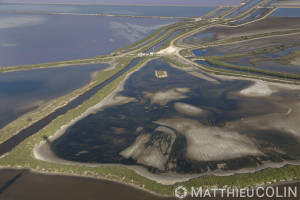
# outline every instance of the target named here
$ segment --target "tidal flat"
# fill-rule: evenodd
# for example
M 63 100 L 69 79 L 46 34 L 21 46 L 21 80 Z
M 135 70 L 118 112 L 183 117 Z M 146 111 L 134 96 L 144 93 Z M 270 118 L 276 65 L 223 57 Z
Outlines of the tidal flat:
M 269 96 L 265 97 L 246 96 L 238 92 L 251 85 L 251 81 L 239 80 L 218 80 L 218 82 L 209 82 L 172 67 L 160 60 L 153 60 L 141 69 L 130 76 L 121 90 L 114 95 L 130 101 L 124 101 L 118 104 L 107 105 L 81 119 L 69 127 L 64 127 L 65 133 L 47 145 L 52 150 L 51 154 L 56 158 L 55 162 L 74 163 L 91 166 L 110 164 L 126 166 L 137 169 L 133 166 L 143 167 L 153 174 L 163 174 L 169 172 L 181 174 L 212 174 L 233 173 L 237 171 L 253 171 L 271 166 L 282 166 L 288 163 L 294 163 L 299 161 L 299 148 L 300 143 L 296 135 L 292 135 L 289 130 L 282 130 L 275 126 L 257 127 L 249 122 L 246 128 L 241 129 L 240 123 L 255 116 L 267 117 L 276 114 L 286 114 L 288 108 L 280 102 L 286 100 L 293 106 L 299 97 L 297 95 L 293 98 L 282 95 L 278 97 Z M 168 71 L 168 77 L 161 79 L 155 78 L 155 70 Z M 39 159 L 50 161 L 42 156 L 46 154 L 35 153 Z M 159 94 L 159 101 L 153 101 L 154 96 Z M 211 149 L 215 149 L 214 154 L 208 153 Z M 190 111 L 197 111 L 196 115 Z

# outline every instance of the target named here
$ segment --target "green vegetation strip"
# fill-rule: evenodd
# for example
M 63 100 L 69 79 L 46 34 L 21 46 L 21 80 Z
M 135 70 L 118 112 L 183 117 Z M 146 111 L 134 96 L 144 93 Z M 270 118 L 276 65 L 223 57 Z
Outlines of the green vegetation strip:
M 130 50 L 146 43 L 150 40 L 150 41 L 158 36 L 166 30 L 171 29 L 175 27 L 180 26 L 183 22 L 184 24 L 185 20 L 182 20 L 180 21 L 167 26 L 161 28 L 156 31 L 143 39 L 136 42 L 123 48 L 116 50 L 118 51 L 112 52 L 116 54 L 125 52 L 126 51 Z
M 199 68 L 203 71 L 208 73 L 212 73 L 218 75 L 223 75 L 237 77 L 249 78 L 263 80 L 269 82 L 281 83 L 290 84 L 300 85 L 300 81 L 282 78 L 280 77 L 273 77 L 256 74 L 252 74 L 247 72 L 238 71 L 234 71 L 229 69 L 223 69 L 211 67 L 206 65 L 200 64 L 194 62 L 193 65 L 194 66 Z M 191 65 L 189 64 L 184 63 L 180 62 L 180 59 L 175 59 L 175 57 L 173 56 L 165 56 L 160 58 L 165 61 L 173 64 L 182 68 L 191 67 Z
M 220 45 L 227 44 L 235 42 L 243 41 L 247 40 L 260 38 L 272 36 L 277 36 L 289 34 L 298 33 L 300 32 L 300 29 L 296 29 L 294 30 L 283 31 L 279 31 L 273 32 L 265 33 L 250 35 L 243 36 L 232 38 L 227 39 L 225 40 L 221 40 L 213 42 L 209 42 L 202 45 L 196 48 L 198 48 L 210 46 L 215 46 Z M 194 49 L 196 49 L 195 47 Z
M 219 56 L 217 57 L 204 57 L 206 60 L 206 62 L 210 63 L 210 64 L 226 68 L 230 68 L 231 69 L 247 71 L 257 73 L 274 76 L 285 78 L 300 79 L 300 75 L 298 74 L 288 73 L 284 72 L 280 72 L 265 70 L 257 68 L 251 67 L 247 67 L 230 64 L 220 60 L 222 57 L 223 56 Z
M 40 106 L 37 110 L 26 114 L 22 116 L 13 122 L 9 124 L 0 130 L 0 143 L 2 143 L 16 134 L 21 130 L 29 126 L 47 116 L 53 112 L 57 109 L 64 106 L 72 100 L 78 96 L 83 94 L 89 90 L 106 81 L 116 74 L 122 70 L 132 61 L 133 57 L 125 57 L 120 59 L 118 63 L 114 68 L 114 69 L 103 71 L 96 73 L 90 82 L 84 86 L 58 98 L 52 100 L 45 105 Z
M 4 67 L 0 67 L 0 73 L 12 72 L 16 71 L 27 70 L 38 69 L 42 68 L 61 67 L 74 65 L 93 64 L 108 62 L 111 62 L 113 58 L 111 56 L 105 55 L 101 55 L 103 56 L 92 57 L 94 58 L 82 59 L 70 60 L 58 62 L 53 62 L 37 64 L 27 65 L 14 66 Z

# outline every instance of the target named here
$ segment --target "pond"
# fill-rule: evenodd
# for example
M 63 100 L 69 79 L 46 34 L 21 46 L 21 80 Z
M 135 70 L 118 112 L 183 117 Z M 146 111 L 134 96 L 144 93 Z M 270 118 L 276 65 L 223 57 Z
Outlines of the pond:
M 97 71 L 105 69 L 108 65 L 106 64 L 96 64 L 94 65 L 87 65 L 71 66 L 58 68 L 40 69 L 7 73 L 0 74 L 0 128 L 25 113 L 35 109 L 41 104 L 41 105 L 51 99 L 64 95 L 84 85 L 89 82 L 91 73 Z
M 116 94 L 112 103 L 80 120 L 66 130 L 64 134 L 51 143 L 51 150 L 60 158 L 72 161 L 92 163 L 116 163 L 128 165 L 140 165 L 155 173 L 174 171 L 182 173 L 199 173 L 218 168 L 218 164 L 225 163 L 227 169 L 239 169 L 245 167 L 261 165 L 261 160 L 270 160 L 272 153 L 267 150 L 267 146 L 278 145 L 278 141 L 282 139 L 285 145 L 279 147 L 290 153 L 290 159 L 298 158 L 299 152 L 296 146 L 300 144 L 289 136 L 277 131 L 272 141 L 267 141 L 273 136 L 267 130 L 262 139 L 262 131 L 253 132 L 244 128 L 243 132 L 238 132 L 238 126 L 233 130 L 227 127 L 227 123 L 233 123 L 238 119 L 267 114 L 279 110 L 267 101 L 257 98 L 242 97 L 234 93 L 248 86 L 249 82 L 240 80 L 212 82 L 206 81 L 181 70 L 170 67 L 168 63 L 157 60 L 153 60 L 141 69 L 130 76 L 124 86 L 124 90 Z M 168 77 L 159 79 L 155 77 L 155 70 L 162 71 L 167 71 Z M 267 142 L 266 146 L 261 146 L 254 143 L 256 137 Z M 276 155 L 278 160 L 282 159 L 285 155 Z M 260 153 L 260 148 L 264 148 L 264 155 Z M 289 142 L 297 145 L 287 147 Z M 251 134 L 251 139 L 247 136 Z

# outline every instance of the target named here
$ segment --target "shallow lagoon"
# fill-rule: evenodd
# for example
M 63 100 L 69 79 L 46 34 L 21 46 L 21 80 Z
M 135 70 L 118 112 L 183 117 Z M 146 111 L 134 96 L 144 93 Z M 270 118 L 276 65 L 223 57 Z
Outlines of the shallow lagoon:
M 232 132 L 228 132 L 227 123 L 233 123 L 237 120 L 253 116 L 266 114 L 278 111 L 272 104 L 262 99 L 256 98 L 242 97 L 234 93 L 249 85 L 249 81 L 229 81 L 209 82 L 198 78 L 180 70 L 171 67 L 158 59 L 150 62 L 143 68 L 131 76 L 124 85 L 125 89 L 117 94 L 118 98 L 129 99 L 129 102 L 119 105 L 109 106 L 82 119 L 74 125 L 67 129 L 66 133 L 57 139 L 51 144 L 51 148 L 58 157 L 73 161 L 96 163 L 114 163 L 142 165 L 152 172 L 160 172 L 173 171 L 189 173 L 202 172 L 219 168 L 217 164 L 225 164 L 227 169 L 237 169 L 245 167 L 261 165 L 263 160 L 271 160 L 271 153 L 266 149 L 263 155 L 259 149 L 267 146 L 278 145 L 276 138 L 280 138 L 283 143 L 280 147 L 290 154 L 274 154 L 277 160 L 292 159 L 300 155 L 296 145 L 300 144 L 289 136 L 277 131 L 276 137 L 268 132 L 262 136 L 263 130 L 257 136 L 255 131 L 244 130 L 241 134 L 237 124 Z M 155 70 L 168 71 L 168 77 L 163 79 L 157 79 L 154 74 Z M 254 142 L 257 138 L 267 142 L 266 146 L 257 146 Z M 212 147 L 218 151 L 211 152 L 212 157 L 202 154 Z M 197 144 L 207 140 L 214 141 L 209 148 L 202 144 Z M 200 151 L 200 155 L 191 153 L 191 147 L 196 152 Z M 292 142 L 295 148 L 287 147 Z
M 35 14 L 0 13 L 0 66 L 6 66 L 32 64 L 75 59 L 86 58 L 110 53 L 116 50 L 139 40 L 150 34 L 159 28 L 179 20 L 174 19 L 131 18 L 121 17 L 86 16 L 72 15 L 57 15 Z
M 278 8 L 276 11 L 271 14 L 271 16 L 280 17 L 300 17 L 300 8 Z
M 101 70 L 107 67 L 107 64 L 96 64 L 94 65 L 88 65 L 72 66 L 59 68 L 41 69 L 8 73 L 0 74 L 0 128 L 15 119 L 21 115 L 38 107 L 38 104 L 63 95 L 68 93 L 86 84 L 90 79 L 90 75 L 92 72 Z
M 0 6 L 0 11 L 11 11 L 34 12 L 39 12 L 62 13 L 85 14 L 93 14 L 116 15 L 144 16 L 173 17 L 198 17 L 204 15 L 217 8 L 216 6 L 169 6 L 143 6 L 107 5 L 68 5 L 64 4 L 60 5 L 50 4 L 14 4 L 2 3 Z

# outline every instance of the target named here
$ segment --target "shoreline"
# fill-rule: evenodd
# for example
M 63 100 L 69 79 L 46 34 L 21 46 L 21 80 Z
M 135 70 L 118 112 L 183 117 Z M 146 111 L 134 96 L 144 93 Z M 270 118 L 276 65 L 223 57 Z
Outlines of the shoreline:
M 4 132 L 5 131 L 15 124 L 18 123 L 28 117 L 40 111 L 43 111 L 49 107 L 58 102 L 59 105 L 56 106 L 55 109 L 50 112 L 47 116 L 51 114 L 57 110 L 65 106 L 72 101 L 77 98 L 84 93 L 89 91 L 93 89 L 95 86 L 91 88 L 90 88 L 95 80 L 95 76 L 100 73 L 106 71 L 112 70 L 116 67 L 116 63 L 110 62 L 106 62 L 108 63 L 97 63 L 100 64 L 107 64 L 107 65 L 104 69 L 100 69 L 93 72 L 89 75 L 89 81 L 85 84 L 75 89 L 68 93 L 64 94 L 64 95 L 59 97 L 42 100 L 40 101 L 45 103 L 40 105 L 39 104 L 37 109 L 32 110 L 18 117 L 1 128 L 0 127 L 0 132 Z M 5 140 L 0 139 L 0 144 L 4 143 L 6 141 L 12 137 L 16 135 L 21 131 L 29 127 L 33 124 L 41 120 L 43 118 L 41 118 L 32 121 L 25 126 L 16 130 L 15 133 Z M 62 100 L 60 100 L 61 98 L 72 95 L 66 100 L 68 101 Z M 66 66 L 50 67 L 53 68 L 67 67 L 71 67 L 74 65 L 69 65 L 71 66 Z M 32 70 L 49 69 L 47 68 L 37 68 L 35 69 L 30 69 Z M 10 73 L 8 72 L 3 72 L 6 73 Z M 76 65 L 79 66 L 81 65 Z M 35 103 L 37 102 L 32 102 Z
M 78 179 L 96 180 L 113 183 L 114 184 L 119 184 L 139 190 L 140 190 L 149 194 L 151 194 L 157 197 L 175 197 L 172 195 L 164 195 L 153 192 L 142 187 L 138 187 L 138 186 L 133 184 L 117 181 L 112 179 L 108 179 L 103 177 L 95 177 L 86 175 L 82 175 L 67 173 L 48 172 L 42 171 L 34 170 L 28 167 L 15 168 L 11 167 L 4 167 L 0 166 L 0 171 L 3 170 L 26 170 L 30 173 L 40 175 L 53 176 L 62 176 L 80 178 Z M 259 187 L 267 188 L 268 187 L 274 187 L 287 186 L 290 184 L 300 184 L 300 180 L 283 180 L 272 183 L 269 182 L 265 184 L 256 184 L 255 186 L 251 187 L 250 188 L 256 189 Z M 212 186 L 213 187 L 208 188 L 209 190 L 214 189 L 216 188 Z M 245 188 L 249 188 L 249 187 L 243 187 Z M 175 189 L 175 184 L 174 187 Z M 244 188 L 239 188 L 242 189 Z

